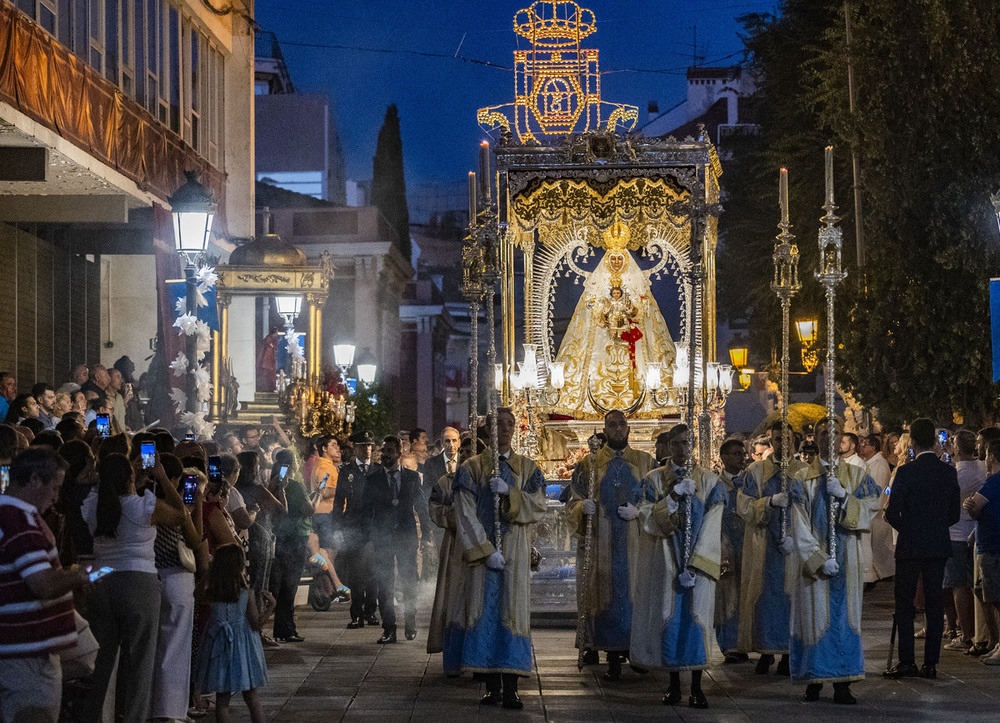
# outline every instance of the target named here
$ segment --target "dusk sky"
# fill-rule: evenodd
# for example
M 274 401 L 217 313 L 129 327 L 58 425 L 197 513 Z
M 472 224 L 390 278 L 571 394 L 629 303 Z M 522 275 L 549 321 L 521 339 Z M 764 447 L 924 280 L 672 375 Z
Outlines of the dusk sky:
M 483 61 L 510 68 L 514 49 L 528 46 L 512 29 L 514 13 L 531 4 L 522 0 L 398 0 L 330 1 L 313 0 L 263 0 L 256 4 L 256 19 L 262 29 L 276 33 L 297 91 L 330 95 L 345 154 L 348 179 L 370 179 L 377 135 L 387 106 L 395 102 L 400 112 L 407 183 L 461 180 L 475 165 L 477 144 L 485 135 L 474 118 L 478 107 L 511 102 L 514 94 L 512 71 L 472 61 Z M 640 106 L 641 115 L 650 99 L 658 101 L 661 112 L 684 100 L 686 67 L 692 64 L 696 26 L 698 54 L 706 65 L 739 64 L 743 59 L 739 17 L 750 12 L 775 12 L 780 0 L 592 0 L 579 3 L 595 13 L 597 29 L 581 46 L 600 49 L 603 100 Z

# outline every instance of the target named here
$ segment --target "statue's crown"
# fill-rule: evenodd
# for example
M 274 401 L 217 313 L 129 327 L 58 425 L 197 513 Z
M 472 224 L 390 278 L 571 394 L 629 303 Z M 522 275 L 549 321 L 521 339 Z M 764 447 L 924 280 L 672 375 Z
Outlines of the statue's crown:
M 580 7 L 576 2 L 568 1 L 557 2 L 540 0 L 517 12 L 514 19 L 514 32 L 529 40 L 537 47 L 562 47 L 579 45 L 580 40 L 596 32 L 596 22 L 594 14 L 591 10 Z

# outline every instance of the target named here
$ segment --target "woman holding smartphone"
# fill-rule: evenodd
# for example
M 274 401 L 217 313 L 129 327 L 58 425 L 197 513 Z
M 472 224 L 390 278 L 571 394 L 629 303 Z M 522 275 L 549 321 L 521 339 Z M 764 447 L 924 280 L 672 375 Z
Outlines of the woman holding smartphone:
M 91 599 L 89 620 L 100 648 L 95 666 L 93 692 L 84 716 L 87 721 L 99 720 L 116 657 L 119 657 L 116 716 L 128 721 L 144 721 L 149 717 L 156 650 L 161 594 L 155 559 L 156 525 L 186 525 L 190 520 L 178 490 L 169 481 L 159 460 L 148 470 L 136 469 L 124 454 L 111 453 L 100 461 L 97 487 L 84 501 L 81 512 L 94 538 L 95 567 L 112 567 L 112 572 L 101 579 Z M 141 496 L 136 494 L 136 477 L 163 491 L 163 499 L 159 499 L 147 488 Z

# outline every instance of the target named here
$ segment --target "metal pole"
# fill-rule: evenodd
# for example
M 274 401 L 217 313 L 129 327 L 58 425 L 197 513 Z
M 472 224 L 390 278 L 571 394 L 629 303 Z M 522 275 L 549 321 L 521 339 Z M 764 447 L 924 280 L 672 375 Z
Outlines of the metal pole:
M 479 305 L 478 298 L 470 301 L 470 330 L 471 334 L 470 343 L 470 402 L 469 429 L 475 434 L 478 424 L 478 386 L 479 380 L 478 357 L 478 339 Z
M 489 410 L 490 414 L 490 442 L 494 476 L 500 476 L 499 463 L 497 420 L 497 392 L 494 383 L 491 387 Z M 489 354 L 490 369 L 495 369 L 496 350 L 495 337 L 495 290 L 492 285 L 487 292 L 488 306 Z M 494 493 L 493 500 L 494 522 L 494 545 L 497 551 L 501 551 L 502 540 L 500 518 L 500 497 L 499 493 Z
M 851 152 L 852 156 L 853 189 L 854 193 L 855 217 L 856 249 L 857 264 L 859 269 L 863 269 L 865 264 L 865 255 L 862 224 L 862 201 L 860 187 L 860 163 L 856 145 L 852 144 Z M 844 4 L 845 26 L 845 36 L 847 47 L 847 64 L 849 111 L 853 118 L 855 112 L 853 66 L 851 51 L 852 41 L 852 36 L 849 7 L 849 2 L 845 0 Z
M 583 567 L 578 576 L 578 586 L 582 585 L 583 593 L 581 597 L 586 596 L 590 580 L 593 528 L 593 516 L 587 515 L 585 520 L 584 551 Z M 588 498 L 596 501 L 597 490 L 596 477 L 596 452 L 602 447 L 599 439 L 595 434 L 588 438 L 588 444 L 590 452 L 589 467 L 589 481 Z M 585 639 L 585 614 L 581 608 L 578 617 L 577 637 L 578 659 L 578 669 L 582 670 L 583 664 L 584 648 L 589 641 Z

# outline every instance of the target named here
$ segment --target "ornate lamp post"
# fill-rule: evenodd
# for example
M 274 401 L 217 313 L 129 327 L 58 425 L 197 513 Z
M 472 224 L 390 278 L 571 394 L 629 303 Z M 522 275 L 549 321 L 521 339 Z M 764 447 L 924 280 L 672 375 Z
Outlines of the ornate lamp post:
M 780 300 L 782 313 L 782 351 L 780 385 L 782 401 L 781 417 L 782 427 L 782 454 L 780 462 L 782 492 L 787 494 L 788 490 L 787 472 L 791 457 L 792 440 L 788 424 L 790 354 L 789 349 L 791 299 L 801 288 L 798 276 L 798 264 L 799 254 L 793 235 L 789 232 L 790 226 L 788 208 L 788 184 L 787 169 L 781 168 L 779 179 L 779 200 L 781 219 L 778 225 L 781 232 L 777 235 L 773 257 L 775 272 L 771 287 Z M 786 507 L 781 509 L 781 536 L 783 540 L 787 534 L 788 511 Z
M 821 285 L 825 288 L 827 305 L 827 339 L 825 381 L 827 423 L 832 426 L 835 418 L 835 338 L 834 331 L 836 287 L 848 274 L 842 270 L 841 259 L 842 231 L 835 226 L 840 220 L 834 213 L 837 207 L 834 202 L 833 175 L 833 146 L 827 146 L 825 150 L 825 172 L 826 202 L 823 207 L 826 212 L 821 221 L 824 225 L 818 233 L 819 257 L 819 268 L 815 274 Z M 835 560 L 837 543 L 836 532 L 836 500 L 831 496 L 828 514 L 828 554 Z M 835 474 L 837 446 L 838 441 L 831 427 L 829 437 L 829 474 Z
M 197 301 L 196 260 L 206 251 L 210 236 L 217 204 L 210 192 L 198 180 L 201 174 L 197 171 L 185 171 L 186 181 L 168 200 L 171 205 L 176 248 L 185 264 L 186 304 L 186 313 L 197 318 Z M 189 372 L 187 376 L 186 391 L 187 396 L 186 411 L 197 412 L 198 403 L 196 377 Z M 186 353 L 189 364 L 196 364 L 197 342 L 195 334 L 188 334 L 186 345 Z
M 354 365 L 355 349 L 355 345 L 351 343 L 340 343 L 334 345 L 333 349 L 335 362 L 341 372 L 341 376 L 345 383 L 350 369 Z

